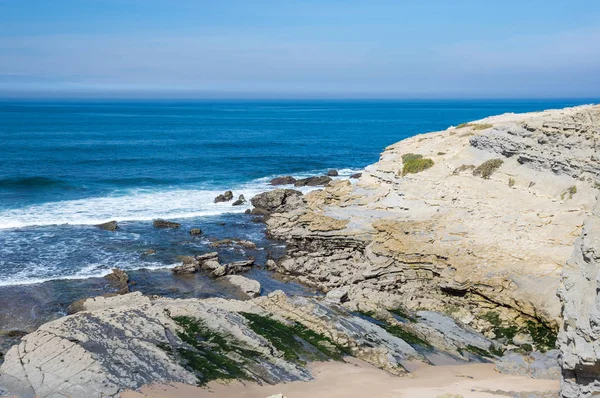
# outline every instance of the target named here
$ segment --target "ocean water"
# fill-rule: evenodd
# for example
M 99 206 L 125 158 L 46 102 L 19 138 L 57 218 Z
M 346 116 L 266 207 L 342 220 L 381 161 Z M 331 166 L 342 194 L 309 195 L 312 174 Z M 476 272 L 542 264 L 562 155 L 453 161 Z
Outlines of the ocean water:
M 234 261 L 253 256 L 258 266 L 249 275 L 261 282 L 265 294 L 278 288 L 294 294 L 316 294 L 307 287 L 285 281 L 261 267 L 269 256 L 276 258 L 284 253 L 283 243 L 266 239 L 264 225 L 244 213 L 248 206 L 232 207 L 230 203 L 213 204 L 214 197 L 228 188 L 248 198 L 269 188 L 270 178 L 290 174 L 299 177 L 321 174 L 335 167 L 343 178 L 376 161 L 384 147 L 418 133 L 439 130 L 464 122 L 506 112 L 525 112 L 594 102 L 578 100 L 527 101 L 320 101 L 45 101 L 0 101 L 0 303 L 0 353 L 17 340 L 6 337 L 2 330 L 31 330 L 47 321 L 64 315 L 72 301 L 116 290 L 103 276 L 116 266 L 129 272 L 133 290 L 172 297 L 239 297 L 236 290 L 201 273 L 189 276 L 173 275 L 168 268 L 180 263 L 180 256 L 217 250 L 210 245 L 215 239 L 240 238 L 256 242 L 257 248 L 222 247 L 218 249 L 222 261 Z M 156 217 L 182 222 L 181 229 L 156 230 L 151 223 Z M 102 230 L 93 225 L 115 219 L 121 227 L 116 233 Z M 193 237 L 187 231 L 199 226 L 205 233 Z
M 249 216 L 242 214 L 248 206 L 232 207 L 229 203 L 213 204 L 213 198 L 227 188 L 248 198 L 269 188 L 268 179 L 281 175 L 308 176 L 322 173 L 331 168 L 340 169 L 342 176 L 347 176 L 376 161 L 384 147 L 417 133 L 444 129 L 459 123 L 506 112 L 523 112 L 590 103 L 592 100 L 511 101 L 220 101 L 0 101 L 0 287 L 63 279 L 78 279 L 105 275 L 113 266 L 128 270 L 165 268 L 178 263 L 178 256 L 208 251 L 211 239 L 236 236 L 262 242 L 265 233 L 260 226 L 242 227 L 251 223 Z M 157 217 L 181 221 L 184 226 L 178 231 L 152 229 L 151 221 Z M 121 230 L 115 233 L 99 230 L 92 225 L 114 219 L 121 223 Z M 186 234 L 190 227 L 199 227 L 206 231 L 200 238 Z M 156 250 L 156 255 L 145 255 L 148 249 Z M 263 249 L 268 251 L 270 242 L 263 241 Z

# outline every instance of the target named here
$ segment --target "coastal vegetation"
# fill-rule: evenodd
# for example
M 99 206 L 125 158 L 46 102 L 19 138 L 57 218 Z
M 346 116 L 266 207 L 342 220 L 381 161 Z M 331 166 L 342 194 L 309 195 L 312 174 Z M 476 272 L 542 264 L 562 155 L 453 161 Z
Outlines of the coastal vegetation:
M 421 154 L 409 153 L 402 155 L 403 168 L 402 173 L 403 176 L 409 174 L 415 174 L 430 168 L 432 167 L 434 163 L 432 159 L 428 158 L 424 158 Z
M 285 359 L 294 362 L 301 364 L 305 364 L 307 360 L 316 360 L 326 358 L 328 359 L 341 360 L 343 356 L 349 354 L 349 350 L 335 343 L 328 337 L 315 332 L 296 322 L 290 325 L 285 324 L 273 318 L 256 314 L 244 312 L 240 314 L 245 317 L 249 323 L 250 328 L 256 333 L 262 336 L 266 339 L 276 348 L 282 352 Z
M 379 317 L 375 312 L 369 311 L 358 311 L 358 314 L 364 318 L 378 325 L 392 335 L 397 337 L 403 340 L 411 346 L 432 347 L 430 343 L 425 340 L 412 331 L 406 326 L 397 324 L 393 324 Z M 417 321 L 413 318 L 409 317 L 402 312 L 395 311 L 394 313 L 403 318 L 409 319 L 412 322 Z
M 210 328 L 201 320 L 185 316 L 172 318 L 182 329 L 176 334 L 187 345 L 175 348 L 162 344 L 160 348 L 177 356 L 184 367 L 197 375 L 199 385 L 204 385 L 212 380 L 235 379 L 248 379 L 248 376 L 244 370 L 243 365 L 252 359 L 259 358 L 261 354 L 253 350 L 244 347 L 242 343 L 227 334 L 218 332 Z M 239 354 L 234 356 L 241 359 L 232 360 L 232 354 Z
M 566 189 L 561 195 L 561 200 L 563 200 L 568 197 L 568 199 L 572 199 L 573 197 L 577 192 L 577 187 L 574 185 Z
M 484 162 L 473 170 L 473 176 L 479 176 L 485 179 L 489 179 L 494 172 L 505 162 L 501 159 L 491 159 Z
M 462 123 L 455 127 L 458 128 L 462 128 L 469 127 L 473 129 L 474 130 L 484 130 L 493 127 L 493 125 L 492 124 L 484 123 Z
M 471 164 L 464 164 L 454 169 L 454 170 L 452 174 L 455 175 L 457 175 L 461 173 L 466 171 L 475 169 L 475 166 Z

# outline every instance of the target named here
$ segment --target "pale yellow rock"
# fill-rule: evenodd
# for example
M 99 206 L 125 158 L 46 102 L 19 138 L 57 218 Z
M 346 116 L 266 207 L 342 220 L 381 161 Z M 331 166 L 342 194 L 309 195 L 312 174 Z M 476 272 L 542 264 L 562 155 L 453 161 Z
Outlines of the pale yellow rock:
M 555 294 L 563 265 L 571 253 L 575 239 L 580 235 L 583 222 L 593 206 L 600 169 L 596 146 L 600 141 L 600 106 L 585 106 L 536 113 L 500 115 L 474 122 L 474 126 L 419 135 L 387 147 L 378 162 L 367 167 L 356 183 L 338 182 L 322 190 L 305 195 L 306 208 L 279 215 L 267 222 L 270 233 L 300 247 L 310 240 L 336 239 L 345 242 L 308 257 L 288 259 L 287 267 L 327 290 L 350 284 L 367 289 L 401 296 L 400 302 L 407 307 L 443 310 L 445 306 L 467 306 L 482 313 L 493 309 L 509 320 L 523 314 L 556 326 L 560 313 L 560 303 Z M 402 154 L 420 154 L 435 161 L 432 168 L 402 177 Z M 491 159 L 502 159 L 502 165 L 487 179 L 473 175 L 472 168 L 453 173 L 463 165 L 478 166 Z M 482 124 L 489 124 L 491 128 L 477 129 Z M 357 243 L 350 249 L 348 239 Z M 563 195 L 575 188 L 574 195 Z M 440 293 L 440 287 L 452 295 Z

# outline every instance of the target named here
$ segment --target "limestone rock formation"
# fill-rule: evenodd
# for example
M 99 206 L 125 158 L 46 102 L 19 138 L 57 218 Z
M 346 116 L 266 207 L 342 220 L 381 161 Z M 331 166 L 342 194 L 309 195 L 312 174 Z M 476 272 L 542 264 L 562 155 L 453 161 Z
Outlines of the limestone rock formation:
M 559 350 L 552 350 L 545 353 L 533 352 L 527 355 L 522 355 L 518 353 L 509 353 L 496 362 L 496 370 L 502 373 L 524 376 L 525 375 L 537 379 L 560 380 L 561 372 L 558 360 L 559 354 Z
M 83 311 L 45 324 L 9 350 L 0 369 L 0 385 L 10 393 L 25 398 L 68 397 L 77 398 L 94 396 L 115 397 L 126 389 L 135 389 L 148 384 L 178 382 L 192 384 L 235 378 L 271 383 L 311 379 L 311 374 L 305 366 L 305 361 L 330 359 L 339 360 L 347 353 L 397 375 L 406 374 L 403 364 L 415 361 L 424 361 L 446 355 L 434 348 L 429 348 L 421 353 L 417 342 L 407 343 L 410 333 L 398 334 L 399 327 L 382 326 L 340 308 L 329 306 L 315 298 L 289 297 L 279 291 L 267 296 L 245 301 L 217 299 L 182 299 L 151 298 L 135 293 L 107 298 L 89 299 L 83 303 Z
M 600 200 L 594 210 L 585 222 L 582 234 L 575 244 L 575 248 L 571 257 L 564 268 L 562 285 L 559 292 L 563 305 L 563 320 L 558 342 L 562 353 L 562 362 L 563 376 L 561 392 L 563 398 L 588 397 L 594 397 L 600 395 L 600 308 L 598 304 L 600 297 Z
M 372 302 L 388 308 L 398 307 L 445 312 L 491 337 L 500 336 L 507 346 L 512 344 L 512 334 L 528 335 L 537 325 L 541 328 L 533 348 L 552 348 L 560 317 L 561 306 L 555 292 L 559 285 L 562 266 L 570 255 L 583 223 L 594 205 L 600 174 L 595 153 L 600 137 L 598 126 L 600 106 L 584 106 L 526 114 L 509 114 L 492 117 L 440 132 L 415 136 L 386 148 L 378 163 L 367 167 L 355 184 L 345 180 L 331 181 L 325 189 L 309 192 L 295 207 L 270 213 L 266 221 L 269 235 L 287 241 L 287 255 L 277 261 L 276 270 L 325 291 L 347 286 L 348 302 Z M 404 159 L 431 159 L 428 166 L 409 174 L 403 173 Z
M 259 282 L 255 280 L 247 278 L 243 276 L 239 275 L 229 275 L 222 277 L 226 282 L 236 287 L 243 292 L 246 296 L 250 298 L 254 298 L 260 296 L 261 286 Z

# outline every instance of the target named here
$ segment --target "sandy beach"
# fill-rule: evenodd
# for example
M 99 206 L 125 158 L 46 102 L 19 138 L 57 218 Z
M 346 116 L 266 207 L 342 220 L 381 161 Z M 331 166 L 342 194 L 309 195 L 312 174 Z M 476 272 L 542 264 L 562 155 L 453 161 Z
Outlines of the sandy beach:
M 282 394 L 288 398 L 361 398 L 365 397 L 378 398 L 429 398 L 448 397 L 480 398 L 505 396 L 509 392 L 545 392 L 558 391 L 559 381 L 537 380 L 525 377 L 504 375 L 495 371 L 493 364 L 452 365 L 432 367 L 425 365 L 406 377 L 396 377 L 354 358 L 349 358 L 347 363 L 333 362 L 314 363 L 310 367 L 315 378 L 314 382 L 296 382 L 271 386 L 261 386 L 254 383 L 243 384 L 238 382 L 227 384 L 211 383 L 204 388 L 178 384 L 170 386 L 159 385 L 144 387 L 139 392 L 129 391 L 123 394 L 122 398 L 192 398 L 263 398 L 276 394 Z

